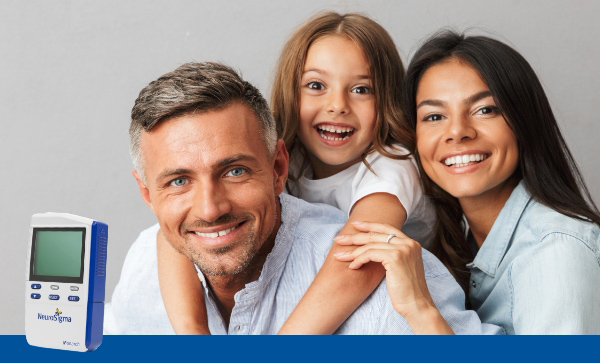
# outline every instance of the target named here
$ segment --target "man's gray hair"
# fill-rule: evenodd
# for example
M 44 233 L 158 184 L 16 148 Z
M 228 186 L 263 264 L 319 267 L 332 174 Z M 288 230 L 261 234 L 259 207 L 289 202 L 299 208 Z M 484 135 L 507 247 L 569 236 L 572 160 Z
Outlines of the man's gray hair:
M 275 122 L 267 102 L 256 87 L 245 81 L 231 68 L 222 64 L 210 62 L 190 62 L 182 65 L 175 70 L 162 76 L 145 87 L 140 93 L 131 112 L 131 123 L 129 131 L 130 139 L 130 153 L 135 169 L 145 183 L 147 182 L 144 171 L 144 162 L 141 154 L 140 145 L 141 136 L 143 131 L 149 132 L 160 123 L 172 118 L 189 114 L 196 114 L 223 109 L 235 101 L 241 102 L 251 108 L 258 120 L 262 131 L 261 137 L 271 157 L 274 153 L 277 141 L 277 135 Z

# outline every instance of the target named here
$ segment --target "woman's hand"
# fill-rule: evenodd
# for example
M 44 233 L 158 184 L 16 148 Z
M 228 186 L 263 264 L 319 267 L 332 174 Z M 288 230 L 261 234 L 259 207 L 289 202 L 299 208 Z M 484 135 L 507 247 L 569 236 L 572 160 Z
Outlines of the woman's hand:
M 349 268 L 356 269 L 369 262 L 377 262 L 382 264 L 386 270 L 386 281 L 388 290 L 394 309 L 406 319 L 415 333 L 453 333 L 450 329 L 437 310 L 428 289 L 425 277 L 420 244 L 409 238 L 399 230 L 389 225 L 366 222 L 354 223 L 354 227 L 363 233 L 335 237 L 335 242 L 342 245 L 355 245 L 360 246 L 353 251 L 336 254 L 336 258 L 341 261 L 351 261 Z M 435 324 L 440 323 L 440 318 L 443 323 L 432 330 Z

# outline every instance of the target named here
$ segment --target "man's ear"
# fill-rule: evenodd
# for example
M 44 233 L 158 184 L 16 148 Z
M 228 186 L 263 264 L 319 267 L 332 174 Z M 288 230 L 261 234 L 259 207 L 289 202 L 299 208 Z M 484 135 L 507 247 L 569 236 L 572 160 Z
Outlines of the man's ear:
M 138 173 L 134 170 L 132 173 L 138 184 L 140 191 L 142 197 L 144 201 L 151 209 L 154 213 L 156 216 L 150 196 L 149 190 L 144 182 Z
M 273 159 L 274 165 L 273 171 L 274 181 L 274 186 L 275 194 L 278 195 L 282 193 L 285 187 L 288 175 L 289 159 L 289 155 L 286 148 L 284 141 L 281 139 L 278 140 Z

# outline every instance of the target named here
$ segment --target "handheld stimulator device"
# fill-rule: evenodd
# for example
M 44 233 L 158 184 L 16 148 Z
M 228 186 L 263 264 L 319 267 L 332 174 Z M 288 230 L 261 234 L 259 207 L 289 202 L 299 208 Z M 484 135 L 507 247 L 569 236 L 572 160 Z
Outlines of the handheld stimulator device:
M 102 343 L 103 329 L 108 229 L 106 224 L 86 218 L 64 213 L 45 213 L 32 215 L 27 262 L 25 317 L 25 330 L 28 343 L 35 346 L 78 351 L 92 351 Z

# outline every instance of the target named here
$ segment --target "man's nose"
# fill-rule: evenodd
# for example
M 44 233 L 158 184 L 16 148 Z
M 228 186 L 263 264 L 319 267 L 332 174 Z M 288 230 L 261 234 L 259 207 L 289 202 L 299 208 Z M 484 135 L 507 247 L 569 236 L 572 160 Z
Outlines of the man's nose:
M 215 220 L 231 211 L 231 204 L 227 198 L 226 191 L 222 186 L 215 183 L 202 183 L 195 192 L 192 208 L 192 212 L 194 216 L 207 222 L 214 222 Z

